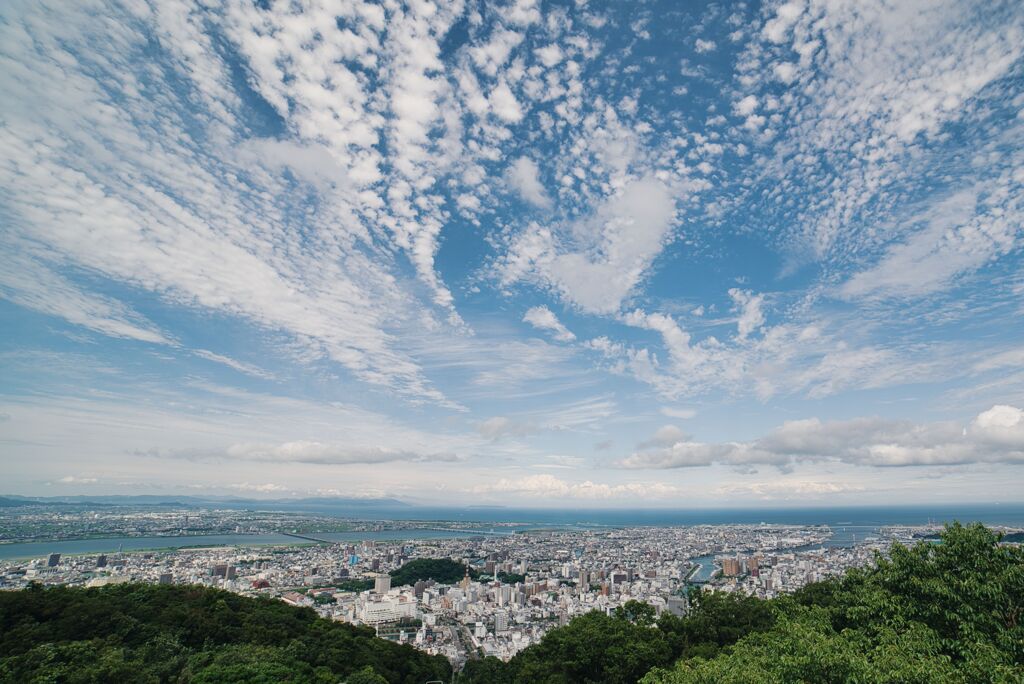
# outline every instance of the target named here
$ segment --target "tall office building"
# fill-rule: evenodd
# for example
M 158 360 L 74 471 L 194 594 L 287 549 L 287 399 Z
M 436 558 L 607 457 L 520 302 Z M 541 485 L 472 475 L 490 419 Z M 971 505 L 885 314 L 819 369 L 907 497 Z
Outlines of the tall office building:
M 742 567 L 740 558 L 724 558 L 722 562 L 722 568 L 724 576 L 739 576 L 742 572 Z
M 60 561 L 61 557 L 61 553 L 52 553 L 49 557 L 47 563 L 48 567 L 54 567 L 58 565 Z
M 391 587 L 391 577 L 387 574 L 380 574 L 375 578 L 374 591 L 378 594 L 385 594 L 389 592 Z
M 508 613 L 502 609 L 494 612 L 494 629 L 496 634 L 503 633 L 508 631 Z

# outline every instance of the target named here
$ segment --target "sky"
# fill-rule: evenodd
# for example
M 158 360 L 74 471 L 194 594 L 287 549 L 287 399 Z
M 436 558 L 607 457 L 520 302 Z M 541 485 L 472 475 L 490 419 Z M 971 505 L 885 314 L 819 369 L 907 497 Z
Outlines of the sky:
M 393 497 L 412 503 L 576 507 L 693 507 L 1022 501 L 1024 493 L 1024 4 L 997 0 L 791 0 L 787 2 L 381 2 L 293 0 L 7 0 L 0 4 L 0 492 L 27 495 L 112 494 Z

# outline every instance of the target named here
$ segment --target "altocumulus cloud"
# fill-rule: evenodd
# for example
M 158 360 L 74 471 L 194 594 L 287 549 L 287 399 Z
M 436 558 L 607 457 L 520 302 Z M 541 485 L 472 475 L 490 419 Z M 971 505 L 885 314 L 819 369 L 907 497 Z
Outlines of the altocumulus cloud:
M 765 464 L 788 467 L 800 462 L 834 460 L 854 464 L 885 467 L 903 466 L 955 465 L 984 462 L 1024 463 L 1024 410 L 1008 405 L 997 405 L 975 416 L 966 426 L 955 422 L 916 423 L 872 417 L 823 422 L 815 418 L 787 422 L 764 437 L 748 442 L 704 443 L 691 440 L 684 435 L 669 446 L 657 437 L 641 445 L 639 449 L 619 464 L 630 469 L 657 468 L 664 469 L 706 466 L 714 464 L 737 465 Z

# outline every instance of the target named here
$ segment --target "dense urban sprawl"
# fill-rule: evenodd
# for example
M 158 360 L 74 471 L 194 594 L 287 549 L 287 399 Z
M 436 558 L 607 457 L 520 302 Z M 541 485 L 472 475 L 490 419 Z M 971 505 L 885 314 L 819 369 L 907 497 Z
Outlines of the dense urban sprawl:
M 837 543 L 835 531 L 825 526 L 745 525 L 538 530 L 510 533 L 469 529 L 463 538 L 317 543 L 314 520 L 288 519 L 310 536 L 288 545 L 199 548 L 65 556 L 55 553 L 38 558 L 0 562 L 0 589 L 20 589 L 32 583 L 92 586 L 132 581 L 166 584 L 199 584 L 223 588 L 244 595 L 269 595 L 291 604 L 310 606 L 326 618 L 373 626 L 381 637 L 411 644 L 429 653 L 445 655 L 455 664 L 487 654 L 506 660 L 575 616 L 596 610 L 609 613 L 629 600 L 647 601 L 659 612 L 686 613 L 690 591 L 736 591 L 767 598 L 872 562 L 876 552 L 885 553 L 892 542 L 908 543 L 937 531 L 931 527 L 887 527 Z M 465 569 L 461 579 L 441 582 L 427 576 L 402 586 L 392 586 L 392 573 L 415 559 L 448 559 Z M 251 513 L 245 523 L 232 514 L 189 513 L 194 520 L 217 519 L 217 530 L 234 521 L 233 532 L 264 532 L 271 526 L 255 524 Z M 345 530 L 393 529 L 409 523 L 350 521 Z M 419 522 L 408 529 L 410 538 L 428 527 Z M 269 515 L 275 529 L 284 521 Z

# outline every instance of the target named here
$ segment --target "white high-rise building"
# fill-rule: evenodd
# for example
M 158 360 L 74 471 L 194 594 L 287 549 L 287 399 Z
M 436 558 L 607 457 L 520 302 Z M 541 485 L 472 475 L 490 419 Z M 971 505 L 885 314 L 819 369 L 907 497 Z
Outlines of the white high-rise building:
M 385 594 L 389 592 L 391 587 L 391 577 L 387 573 L 376 576 L 374 590 L 376 594 Z
M 508 631 L 508 613 L 502 609 L 498 611 L 495 611 L 494 616 L 495 633 L 498 634 L 503 633 Z

